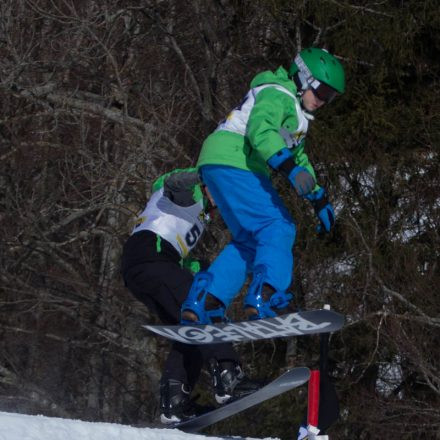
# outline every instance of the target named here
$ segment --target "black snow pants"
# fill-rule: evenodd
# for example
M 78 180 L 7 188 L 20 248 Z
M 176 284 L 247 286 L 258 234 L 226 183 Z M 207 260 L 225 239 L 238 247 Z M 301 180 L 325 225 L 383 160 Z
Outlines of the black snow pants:
M 122 274 L 126 285 L 135 297 L 148 307 L 150 311 L 158 316 L 163 324 L 176 324 L 180 323 L 181 306 L 189 292 L 193 279 L 191 272 L 180 266 L 180 256 L 170 243 L 162 239 L 158 250 L 156 234 L 150 231 L 141 231 L 131 236 L 124 245 L 122 257 Z M 214 357 L 218 360 L 230 360 L 238 362 L 238 356 L 230 343 L 196 346 L 177 342 L 173 342 L 162 373 L 162 382 L 171 379 L 179 380 L 193 388 L 197 381 L 204 363 L 210 358 Z

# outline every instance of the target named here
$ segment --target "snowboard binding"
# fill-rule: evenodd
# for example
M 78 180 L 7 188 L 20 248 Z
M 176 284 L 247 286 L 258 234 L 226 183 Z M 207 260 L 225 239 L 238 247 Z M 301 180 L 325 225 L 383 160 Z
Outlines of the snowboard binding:
M 292 293 L 288 293 L 281 291 L 277 291 L 271 286 L 265 282 L 267 269 L 264 265 L 259 265 L 255 267 L 253 279 L 247 294 L 244 299 L 244 308 L 249 320 L 254 320 L 266 318 L 271 318 L 279 315 L 276 310 L 280 311 L 288 306 L 293 297 Z
M 228 322 L 225 313 L 226 309 L 224 305 L 221 301 L 208 291 L 208 286 L 211 284 L 213 277 L 211 273 L 205 271 L 201 271 L 196 274 L 189 293 L 181 308 L 181 324 L 210 324 L 222 322 Z

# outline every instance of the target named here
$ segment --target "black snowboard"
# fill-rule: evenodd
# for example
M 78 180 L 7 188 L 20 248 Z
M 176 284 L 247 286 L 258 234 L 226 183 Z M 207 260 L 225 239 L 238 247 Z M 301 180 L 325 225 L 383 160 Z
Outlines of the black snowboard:
M 287 314 L 271 318 L 249 321 L 204 325 L 143 325 L 149 330 L 165 337 L 179 342 L 196 345 L 230 342 L 243 342 L 263 339 L 333 332 L 339 330 L 344 324 L 344 316 L 331 310 L 320 309 Z

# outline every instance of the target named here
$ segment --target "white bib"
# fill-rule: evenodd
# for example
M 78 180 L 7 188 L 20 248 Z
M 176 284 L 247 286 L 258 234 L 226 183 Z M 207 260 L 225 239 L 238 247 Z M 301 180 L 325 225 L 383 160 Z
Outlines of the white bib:
M 250 114 L 255 103 L 257 94 L 262 90 L 268 87 L 273 87 L 282 92 L 288 95 L 293 99 L 297 113 L 298 125 L 294 132 L 290 132 L 284 128 L 280 128 L 279 132 L 285 141 L 288 148 L 295 148 L 304 139 L 307 133 L 309 121 L 311 116 L 304 112 L 297 97 L 287 89 L 277 84 L 266 84 L 252 89 L 248 92 L 241 104 L 229 113 L 225 120 L 220 123 L 215 131 L 224 130 L 236 133 L 245 136 Z
M 173 245 L 182 257 L 186 257 L 194 247 L 204 231 L 204 224 L 200 216 L 203 210 L 203 199 L 188 207 L 183 207 L 176 204 L 163 195 L 165 189 L 161 188 L 152 195 L 144 210 L 137 219 L 132 234 L 142 230 L 148 230 L 152 231 Z

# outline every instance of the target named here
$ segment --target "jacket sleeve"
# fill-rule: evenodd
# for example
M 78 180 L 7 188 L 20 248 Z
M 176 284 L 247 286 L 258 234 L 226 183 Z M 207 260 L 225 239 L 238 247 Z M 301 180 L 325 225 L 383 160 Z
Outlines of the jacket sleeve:
M 259 92 L 256 98 L 255 103 L 250 115 L 248 124 L 247 135 L 253 149 L 259 152 L 259 153 L 266 162 L 273 155 L 283 148 L 288 147 L 279 132 L 284 122 L 288 118 L 289 127 L 289 131 L 294 131 L 298 125 L 298 119 L 296 109 L 291 97 L 284 93 L 272 87 L 269 87 Z M 298 146 L 290 151 L 296 164 L 305 168 L 309 171 L 316 180 L 316 175 L 307 155 L 304 150 L 305 141 L 302 141 Z M 320 186 L 316 185 L 312 192 L 319 190 Z
M 297 125 L 296 111 L 291 97 L 273 87 L 269 87 L 262 90 L 257 94 L 254 105 L 250 114 L 247 129 L 247 136 L 252 148 L 261 155 L 262 158 L 266 161 L 277 152 L 287 146 L 279 131 L 284 120 L 289 116 L 293 123 Z

